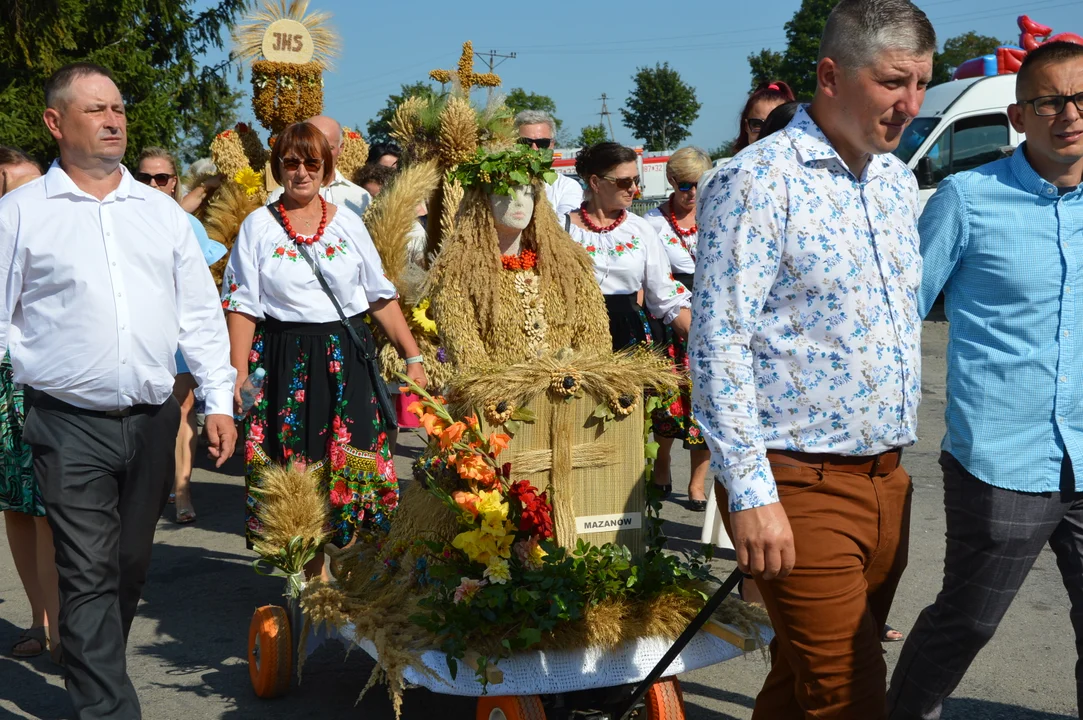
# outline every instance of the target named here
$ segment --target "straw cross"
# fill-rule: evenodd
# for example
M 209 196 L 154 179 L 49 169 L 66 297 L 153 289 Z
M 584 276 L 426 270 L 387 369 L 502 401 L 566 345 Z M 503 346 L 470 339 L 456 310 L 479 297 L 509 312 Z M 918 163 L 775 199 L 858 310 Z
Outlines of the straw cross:
M 457 78 L 459 86 L 465 94 L 469 94 L 471 89 L 476 86 L 489 88 L 498 87 L 501 83 L 501 78 L 493 73 L 474 73 L 474 54 L 472 42 L 468 41 L 463 44 L 463 51 L 459 61 L 457 71 L 439 69 L 430 71 L 429 75 L 431 79 L 442 84 L 446 84 Z

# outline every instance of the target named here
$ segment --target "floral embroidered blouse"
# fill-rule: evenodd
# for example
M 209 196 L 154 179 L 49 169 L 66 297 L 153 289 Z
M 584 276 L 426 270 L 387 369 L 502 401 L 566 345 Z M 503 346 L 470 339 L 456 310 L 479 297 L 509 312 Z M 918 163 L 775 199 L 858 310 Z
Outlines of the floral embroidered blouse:
M 568 230 L 573 240 L 584 247 L 593 260 L 595 277 L 603 295 L 629 295 L 644 289 L 644 304 L 651 313 L 668 324 L 674 321 L 681 309 L 690 307 L 691 293 L 681 284 L 674 280 L 666 252 L 654 228 L 643 218 L 629 212 L 623 222 L 611 232 L 598 234 L 569 223 Z
M 873 155 L 860 178 L 854 176 L 803 107 L 787 128 L 749 147 L 700 183 L 698 271 L 688 351 L 693 382 L 693 411 L 706 436 L 713 472 L 726 488 L 731 512 L 778 502 L 777 488 L 765 452 L 770 449 L 867 457 L 916 442 L 916 411 L 920 401 L 921 325 L 917 303 L 922 268 L 917 227 L 918 192 L 914 175 L 894 155 Z
M 321 287 L 312 269 L 269 209 L 262 207 L 250 214 L 242 224 L 225 271 L 222 288 L 222 308 L 260 318 L 270 317 L 280 321 L 320 323 L 340 320 L 336 309 Z M 347 317 L 362 313 L 374 302 L 397 297 L 396 288 L 384 274 L 381 261 L 371 238 L 362 221 L 352 212 L 336 212 L 319 241 L 305 248 L 315 260 Z
M 661 206 L 654 208 L 645 214 L 644 219 L 655 229 L 665 248 L 673 272 L 681 274 L 694 274 L 696 269 L 695 254 L 697 239 L 697 232 L 683 238 L 674 232 L 669 221 L 663 211 L 668 212 L 668 202 L 664 202 Z

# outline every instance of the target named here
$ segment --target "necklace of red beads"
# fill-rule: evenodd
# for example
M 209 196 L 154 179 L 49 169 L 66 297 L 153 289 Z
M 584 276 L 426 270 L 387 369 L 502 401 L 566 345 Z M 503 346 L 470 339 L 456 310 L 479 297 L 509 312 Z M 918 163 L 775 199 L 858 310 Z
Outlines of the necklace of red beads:
M 322 216 L 316 233 L 310 237 L 306 237 L 296 232 L 292 227 L 283 202 L 280 200 L 278 208 L 284 229 L 289 238 L 298 244 L 307 245 L 312 245 L 319 241 L 324 233 L 327 223 L 327 204 L 322 196 L 318 196 L 321 204 Z
M 599 226 L 592 221 L 587 214 L 586 209 L 586 204 L 584 203 L 579 210 L 580 217 L 585 226 L 592 232 L 599 234 L 604 234 L 612 231 L 622 224 L 627 216 L 627 210 L 622 210 L 620 216 L 610 225 L 603 227 Z
M 673 210 L 673 201 L 671 196 L 667 203 L 668 211 L 662 211 L 674 232 L 681 238 L 687 238 L 697 233 L 697 225 L 693 225 L 691 228 L 685 229 L 679 226 L 677 219 Z
M 537 261 L 536 253 L 531 250 L 524 250 L 518 255 L 502 255 L 501 260 L 503 269 L 512 271 L 529 270 L 536 267 Z

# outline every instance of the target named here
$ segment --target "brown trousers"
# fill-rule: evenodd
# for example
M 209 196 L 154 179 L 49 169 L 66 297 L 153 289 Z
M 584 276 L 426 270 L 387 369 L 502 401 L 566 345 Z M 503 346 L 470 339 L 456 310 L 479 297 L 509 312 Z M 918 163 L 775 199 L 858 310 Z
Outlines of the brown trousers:
M 791 574 L 782 580 L 757 581 L 776 634 L 770 646 L 772 666 L 756 702 L 752 720 L 883 720 L 886 716 L 886 669 L 880 639 L 896 589 L 907 562 L 910 515 L 911 479 L 901 465 L 886 474 L 852 472 L 854 468 L 826 463 L 819 469 L 795 463 L 783 454 L 768 452 L 772 471 L 795 538 L 796 564 Z M 720 483 L 715 492 L 729 532 L 728 499 Z

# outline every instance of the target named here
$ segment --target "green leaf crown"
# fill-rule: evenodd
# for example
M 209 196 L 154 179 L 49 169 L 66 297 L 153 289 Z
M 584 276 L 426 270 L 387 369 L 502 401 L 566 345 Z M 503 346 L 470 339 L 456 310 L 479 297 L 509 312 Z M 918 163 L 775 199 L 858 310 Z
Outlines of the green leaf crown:
M 472 160 L 459 164 L 450 174 L 451 178 L 460 182 L 464 188 L 483 187 L 488 193 L 500 195 L 510 195 L 512 187 L 530 184 L 534 179 L 539 179 L 550 185 L 556 180 L 557 173 L 552 169 L 552 157 L 550 153 L 545 153 L 527 148 L 495 152 L 478 151 Z

